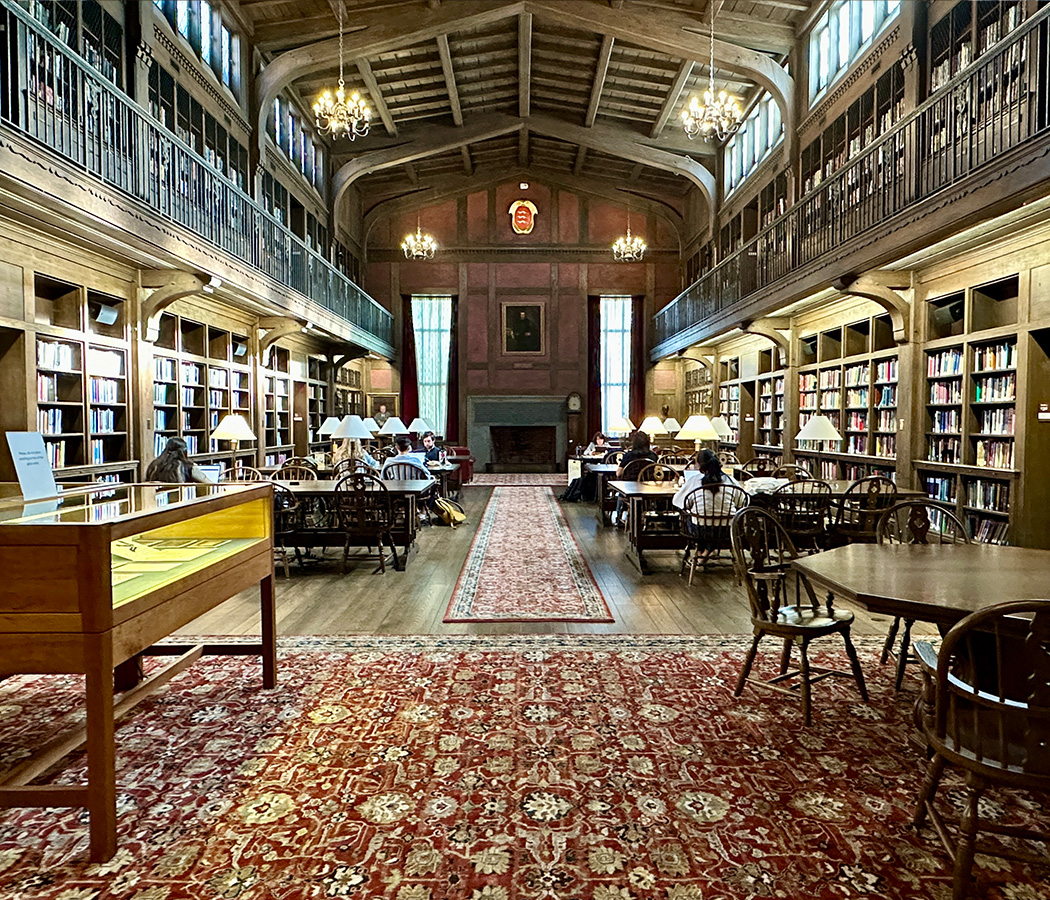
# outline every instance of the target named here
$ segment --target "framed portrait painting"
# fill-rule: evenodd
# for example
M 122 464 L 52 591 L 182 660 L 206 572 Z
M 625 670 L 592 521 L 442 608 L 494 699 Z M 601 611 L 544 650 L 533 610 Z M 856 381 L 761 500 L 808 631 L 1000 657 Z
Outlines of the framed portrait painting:
M 504 355 L 543 355 L 545 351 L 545 303 L 523 303 L 505 302 L 501 304 L 502 340 L 502 351 Z
M 398 394 L 368 394 L 367 415 L 372 417 L 381 428 L 391 416 L 399 416 L 398 405 Z

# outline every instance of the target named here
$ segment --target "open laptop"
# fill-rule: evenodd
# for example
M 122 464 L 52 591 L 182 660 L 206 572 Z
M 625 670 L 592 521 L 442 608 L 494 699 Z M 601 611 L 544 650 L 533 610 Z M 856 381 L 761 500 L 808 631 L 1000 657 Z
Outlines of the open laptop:
M 197 467 L 211 483 L 218 483 L 221 474 L 225 467 L 221 464 L 199 464 Z

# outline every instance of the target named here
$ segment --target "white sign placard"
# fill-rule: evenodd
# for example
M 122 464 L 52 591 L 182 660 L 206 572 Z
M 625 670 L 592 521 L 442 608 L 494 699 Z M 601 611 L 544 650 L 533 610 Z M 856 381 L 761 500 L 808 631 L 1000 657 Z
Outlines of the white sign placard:
M 27 500 L 34 500 L 47 497 L 54 497 L 58 492 L 52 468 L 47 453 L 42 435 L 38 432 L 7 432 L 7 440 L 12 456 L 17 476 L 23 497 Z

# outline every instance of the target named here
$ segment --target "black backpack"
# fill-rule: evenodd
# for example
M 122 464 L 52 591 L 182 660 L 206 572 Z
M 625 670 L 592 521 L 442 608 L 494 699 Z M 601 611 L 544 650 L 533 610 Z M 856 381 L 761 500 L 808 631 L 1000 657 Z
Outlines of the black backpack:
M 559 498 L 562 502 L 579 502 L 583 499 L 582 494 L 582 478 L 577 478 L 572 480 Z

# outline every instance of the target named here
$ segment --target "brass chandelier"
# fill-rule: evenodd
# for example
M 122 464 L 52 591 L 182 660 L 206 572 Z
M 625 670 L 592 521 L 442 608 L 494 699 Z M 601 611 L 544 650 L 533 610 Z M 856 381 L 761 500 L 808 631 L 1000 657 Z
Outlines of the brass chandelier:
M 612 246 L 613 255 L 616 260 L 622 262 L 634 262 L 641 261 L 648 246 L 643 239 L 637 236 L 632 236 L 630 224 L 630 211 L 628 211 L 626 235 L 622 236 L 615 241 Z
M 355 91 L 347 99 L 344 85 L 343 70 L 343 28 L 341 7 L 340 3 L 339 20 L 339 79 L 334 98 L 328 89 L 318 98 L 313 107 L 316 127 L 323 134 L 329 134 L 334 138 L 346 137 L 352 141 L 369 133 L 371 112 L 365 100 Z
M 434 257 L 437 247 L 437 243 L 433 236 L 428 233 L 422 233 L 418 216 L 416 232 L 407 234 L 401 244 L 401 248 L 406 258 L 421 261 L 429 260 Z
M 716 9 L 712 6 L 710 38 L 709 86 L 704 92 L 703 104 L 694 95 L 681 115 L 683 127 L 688 138 L 692 140 L 699 136 L 708 141 L 712 140 L 724 141 L 736 131 L 742 117 L 742 111 L 738 101 L 724 90 L 715 93 L 714 76 L 714 42 Z

